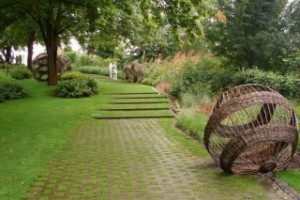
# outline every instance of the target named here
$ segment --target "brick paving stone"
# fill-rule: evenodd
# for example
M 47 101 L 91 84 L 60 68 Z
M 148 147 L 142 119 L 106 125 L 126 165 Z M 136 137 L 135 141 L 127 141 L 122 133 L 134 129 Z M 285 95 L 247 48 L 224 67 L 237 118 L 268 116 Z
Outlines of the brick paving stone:
M 31 188 L 26 199 L 73 200 L 79 199 L 82 200 L 165 200 L 177 199 L 181 200 L 216 199 L 258 199 L 261 197 L 254 192 L 245 193 L 243 196 L 239 196 L 230 190 L 230 186 L 220 184 L 220 182 L 210 179 L 210 175 L 214 169 L 210 169 L 206 161 L 195 156 L 182 146 L 177 141 L 166 136 L 165 132 L 161 127 L 156 119 L 141 119 L 129 120 L 123 119 L 121 120 L 105 120 L 79 127 L 70 138 L 63 149 L 51 163 L 47 172 L 41 174 Z

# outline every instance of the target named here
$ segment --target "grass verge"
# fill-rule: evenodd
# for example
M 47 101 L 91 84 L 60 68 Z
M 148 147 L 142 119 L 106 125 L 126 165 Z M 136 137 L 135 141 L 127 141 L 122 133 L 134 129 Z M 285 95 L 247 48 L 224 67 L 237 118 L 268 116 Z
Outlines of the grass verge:
M 176 125 L 180 126 L 178 127 L 189 133 L 191 136 L 196 138 L 197 140 L 202 141 L 204 136 L 204 131 L 208 118 L 206 115 L 200 113 L 193 110 L 185 109 L 181 111 L 178 116 L 178 124 Z
M 30 96 L 24 99 L 11 101 L 0 104 L 0 156 L 1 160 L 0 171 L 0 200 L 13 199 L 19 199 L 25 192 L 36 175 L 42 171 L 47 165 L 55 153 L 64 143 L 66 137 L 71 131 L 73 127 L 90 120 L 89 116 L 93 106 L 95 106 L 97 101 L 101 101 L 101 97 L 78 99 L 62 99 L 51 96 L 55 87 L 48 86 L 42 83 L 39 83 L 34 80 L 23 80 L 18 82 L 26 89 Z
M 277 173 L 277 176 L 284 181 L 290 186 L 297 192 L 300 193 L 300 171 L 298 170 L 288 170 L 284 171 Z

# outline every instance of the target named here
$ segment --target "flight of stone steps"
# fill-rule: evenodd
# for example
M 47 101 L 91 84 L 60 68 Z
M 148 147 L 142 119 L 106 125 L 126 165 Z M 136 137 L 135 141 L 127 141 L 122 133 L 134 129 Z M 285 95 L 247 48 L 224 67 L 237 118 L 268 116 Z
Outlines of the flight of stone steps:
M 155 92 L 128 92 L 124 93 L 106 93 L 109 99 L 105 107 L 98 110 L 98 112 L 93 114 L 94 119 L 125 119 L 146 118 L 173 118 L 174 116 L 169 108 L 169 104 L 168 100 L 166 96 L 162 96 Z

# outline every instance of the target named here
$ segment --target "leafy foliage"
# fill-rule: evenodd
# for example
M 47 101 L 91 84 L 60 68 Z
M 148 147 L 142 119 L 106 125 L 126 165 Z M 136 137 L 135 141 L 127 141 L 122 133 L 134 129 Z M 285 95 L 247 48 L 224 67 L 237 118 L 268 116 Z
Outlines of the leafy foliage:
M 56 96 L 61 97 L 69 98 L 73 98 L 86 97 L 94 95 L 98 93 L 98 89 L 96 81 L 90 78 L 74 78 L 76 79 L 72 79 L 60 81 L 56 87 L 56 91 L 55 92 Z
M 217 77 L 223 76 L 224 71 L 221 67 L 221 61 L 217 58 L 209 57 L 205 57 L 200 61 L 194 64 L 187 63 L 182 75 L 181 79 L 177 82 L 175 84 L 172 91 L 172 95 L 179 97 L 184 93 L 190 93 L 196 95 L 203 93 L 210 94 L 213 92 L 219 91 L 222 87 L 221 88 L 218 86 L 224 85 L 220 81 L 222 80 Z
M 30 79 L 32 76 L 31 72 L 24 66 L 22 65 L 12 65 L 10 68 L 9 73 L 12 78 L 20 80 L 23 79 Z
M 76 71 L 71 71 L 67 72 L 63 74 L 62 75 L 60 78 L 60 80 L 68 80 L 80 78 L 84 78 L 88 77 L 86 75 Z
M 269 0 L 245 1 L 219 0 L 219 6 L 224 16 L 224 20 L 216 20 L 208 24 L 208 37 L 212 42 L 212 48 L 217 55 L 222 55 L 226 57 L 229 64 L 233 64 L 237 67 L 241 67 L 252 68 L 254 65 L 261 69 L 270 70 L 278 70 L 284 72 L 288 71 L 288 64 L 285 60 L 294 54 L 294 46 L 290 41 L 287 34 L 285 34 L 285 24 L 282 23 L 281 16 L 287 2 L 286 0 Z
M 1 73 L 0 74 L 0 103 L 9 100 L 18 99 L 23 98 L 27 96 L 27 94 L 23 88 L 16 83 L 11 79 L 6 77 Z
M 107 67 L 105 68 L 94 66 L 81 66 L 83 67 L 78 67 L 80 68 L 76 69 L 82 73 L 91 74 L 96 74 L 108 76 L 109 74 L 108 68 Z
M 283 19 L 282 19 L 286 24 L 287 25 L 286 30 L 288 32 L 289 36 L 293 43 L 297 45 L 298 49 L 299 48 L 300 42 L 300 20 L 299 22 L 300 14 L 300 1 L 298 0 L 294 0 L 289 4 L 283 13 Z
M 278 91 L 282 94 L 287 97 L 296 98 L 300 97 L 300 93 L 299 89 L 300 85 L 300 79 L 299 79 L 292 75 L 282 75 L 278 73 L 272 72 L 265 72 L 260 70 L 254 69 L 252 70 L 246 70 L 238 73 L 234 76 L 233 83 L 231 84 L 236 85 L 250 83 L 256 83 L 265 85 L 270 87 Z

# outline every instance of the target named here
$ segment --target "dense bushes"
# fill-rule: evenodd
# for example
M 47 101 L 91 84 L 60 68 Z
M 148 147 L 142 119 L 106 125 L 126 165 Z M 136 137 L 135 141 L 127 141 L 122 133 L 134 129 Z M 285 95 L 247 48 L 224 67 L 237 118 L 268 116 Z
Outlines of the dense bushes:
M 58 79 L 63 80 L 69 80 L 79 78 L 84 78 L 88 77 L 86 75 L 76 71 L 69 71 L 64 73 L 63 73 L 61 77 Z
M 103 68 L 95 66 L 81 66 L 83 67 L 78 67 L 80 68 L 76 69 L 82 73 L 91 74 L 95 74 L 107 76 L 109 75 L 109 72 L 107 67 L 105 68 Z
M 83 67 L 79 67 L 77 70 L 82 73 L 89 74 L 95 74 L 105 76 L 109 76 L 109 72 L 108 67 L 104 67 L 90 66 L 81 66 Z M 117 73 L 118 79 L 124 79 L 122 70 L 118 70 L 118 75 Z
M 285 96 L 289 98 L 296 98 L 300 97 L 300 80 L 297 76 L 290 74 L 283 75 L 278 73 L 268 71 L 264 71 L 256 69 L 251 69 L 239 71 L 236 71 L 237 68 L 223 67 L 224 63 L 221 58 L 206 54 L 194 60 L 185 60 L 184 62 L 172 61 L 160 64 L 154 64 L 149 67 L 148 73 L 143 83 L 155 85 L 160 82 L 168 83 L 172 87 L 170 94 L 178 98 L 182 99 L 185 94 L 189 94 L 195 97 L 194 100 L 201 99 L 201 97 L 213 96 L 222 92 L 231 87 L 242 84 L 253 83 L 262 84 L 270 87 L 278 91 Z
M 190 63 L 186 63 L 182 75 L 181 79 L 174 84 L 171 94 L 175 96 L 179 96 L 184 93 L 190 93 L 196 95 L 203 94 L 210 94 L 220 89 L 223 85 L 219 78 L 223 76 L 225 72 L 221 67 L 221 63 L 218 59 L 211 57 L 205 57 L 200 61 L 196 63 L 192 64 Z
M 10 76 L 15 79 L 21 80 L 22 79 L 30 79 L 32 76 L 31 72 L 25 67 L 27 66 L 19 65 L 12 65 L 9 71 Z
M 86 97 L 94 95 L 98 93 L 98 89 L 97 84 L 95 80 L 90 78 L 86 78 L 80 77 L 81 78 L 77 78 L 66 80 L 60 81 L 57 86 L 55 92 L 56 96 L 61 97 L 71 98 Z
M 246 70 L 235 74 L 232 85 L 236 85 L 250 83 L 256 83 L 265 85 L 270 87 L 278 91 L 282 94 L 287 97 L 295 98 L 296 97 L 300 97 L 300 79 L 299 79 L 292 75 L 282 75 L 277 73 L 271 72 L 267 72 L 256 69 L 251 69 L 253 70 Z
M 92 55 L 94 56 L 89 56 L 84 54 L 80 54 L 76 52 L 72 51 L 67 51 L 63 54 L 66 55 L 70 58 L 71 62 L 72 68 L 75 68 L 83 66 L 94 66 L 103 67 L 107 67 L 109 62 L 107 59 L 104 59 L 98 56 Z
M 0 73 L 0 102 L 3 102 L 9 100 L 24 98 L 27 95 L 24 89 L 13 81 L 13 80 L 10 79 L 5 77 L 5 76 Z
M 0 63 L 0 69 L 5 69 L 9 66 L 8 65 L 7 63 Z
M 7 74 L 9 74 L 12 78 L 20 80 L 23 79 L 30 79 L 32 76 L 31 72 L 29 71 L 25 65 L 19 64 L 14 64 L 0 63 L 0 69 L 1 69 L 5 70 Z
M 174 84 L 171 94 L 178 97 L 185 93 L 189 93 L 195 95 L 203 94 L 210 95 L 222 92 L 230 87 L 242 84 L 253 83 L 262 84 L 270 87 L 278 91 L 283 95 L 290 98 L 295 98 L 300 97 L 300 79 L 293 75 L 282 75 L 278 73 L 268 71 L 264 71 L 256 69 L 243 70 L 238 72 L 232 71 L 226 71 L 221 67 L 221 63 L 216 60 L 216 58 L 209 58 L 203 60 L 195 65 L 190 65 L 184 68 L 181 79 Z

